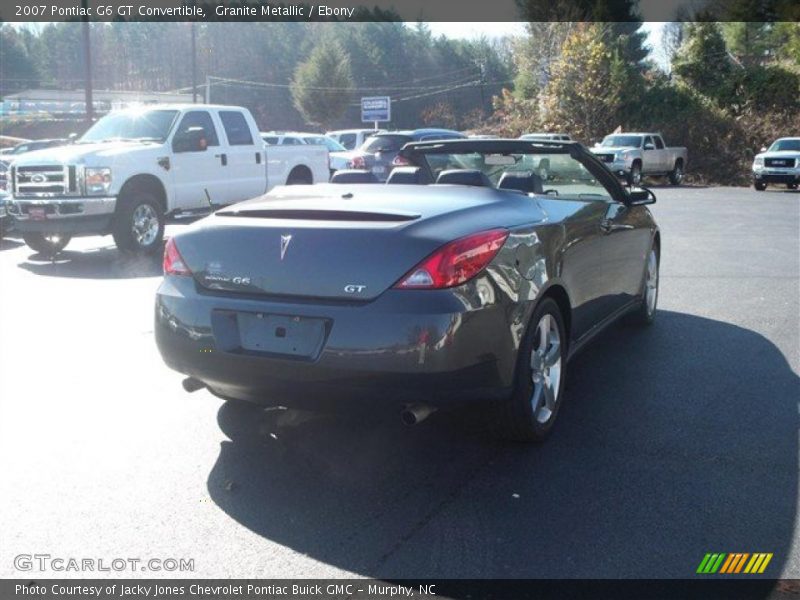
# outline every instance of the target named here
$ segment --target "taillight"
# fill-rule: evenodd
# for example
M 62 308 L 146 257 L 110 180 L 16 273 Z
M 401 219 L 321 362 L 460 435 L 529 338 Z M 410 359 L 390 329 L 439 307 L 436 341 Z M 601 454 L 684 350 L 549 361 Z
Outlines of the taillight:
M 506 229 L 494 229 L 465 237 L 449 243 L 441 247 L 406 274 L 394 287 L 404 289 L 441 289 L 460 285 L 473 278 L 487 266 L 503 245 L 509 234 Z
M 366 169 L 366 162 L 363 156 L 355 156 L 350 162 L 350 168 L 355 169 Z
M 399 155 L 397 156 L 396 156 L 392 162 L 393 167 L 394 166 L 410 166 L 411 162 L 405 158 Z
M 179 252 L 176 244 L 173 238 L 169 238 L 165 246 L 163 262 L 163 271 L 165 275 L 184 276 L 192 275 Z

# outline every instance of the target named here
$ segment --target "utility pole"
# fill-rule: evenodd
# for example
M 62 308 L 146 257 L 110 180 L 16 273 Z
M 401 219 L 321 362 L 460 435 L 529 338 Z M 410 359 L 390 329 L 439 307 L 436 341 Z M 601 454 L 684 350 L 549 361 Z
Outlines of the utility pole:
M 192 65 L 192 89 L 193 103 L 197 103 L 197 87 L 196 42 L 196 32 L 195 23 L 193 20 L 190 25 L 191 27 L 191 43 Z
M 480 73 L 480 85 L 481 107 L 481 112 L 484 116 L 486 114 L 485 91 L 485 63 L 483 60 L 479 63 Z
M 91 49 L 90 42 L 90 24 L 88 14 L 88 0 L 82 0 L 82 5 L 84 9 L 84 14 L 82 26 L 83 30 L 83 39 L 85 78 L 84 77 L 85 89 L 86 120 L 90 125 L 94 118 L 93 102 L 92 79 Z

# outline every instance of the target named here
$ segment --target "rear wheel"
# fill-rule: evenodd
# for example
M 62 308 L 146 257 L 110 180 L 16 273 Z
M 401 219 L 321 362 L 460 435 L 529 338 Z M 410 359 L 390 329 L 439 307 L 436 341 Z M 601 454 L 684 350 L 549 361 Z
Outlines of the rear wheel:
M 290 174 L 287 180 L 286 185 L 298 185 L 311 184 L 313 183 L 311 173 L 307 169 L 303 168 L 295 168 Z
M 71 240 L 71 236 L 63 234 L 35 232 L 27 232 L 22 234 L 23 239 L 28 246 L 35 251 L 40 254 L 51 257 L 56 255 L 64 249 Z
M 165 221 L 163 211 L 157 199 L 150 192 L 133 190 L 130 194 L 124 196 L 115 216 L 112 234 L 116 245 L 121 251 L 142 254 L 150 254 L 159 250 L 163 240 Z
M 788 183 L 787 186 L 788 189 L 793 190 L 797 190 L 798 188 L 798 184 L 796 183 Z
M 766 183 L 760 182 L 756 180 L 754 180 L 753 185 L 755 190 L 758 191 L 764 191 L 767 187 Z
M 671 184 L 675 186 L 679 186 L 682 182 L 684 173 L 683 172 L 683 164 L 681 160 L 675 162 L 674 169 L 667 175 Z
M 552 298 L 544 298 L 534 312 L 519 351 L 515 387 L 511 398 L 498 407 L 497 423 L 499 435 L 507 439 L 522 441 L 543 441 L 551 431 L 561 404 L 565 375 L 567 341 L 563 318 L 557 303 Z
M 537 173 L 543 182 L 548 181 L 550 173 L 550 164 L 549 159 L 544 159 L 540 161 L 537 171 Z

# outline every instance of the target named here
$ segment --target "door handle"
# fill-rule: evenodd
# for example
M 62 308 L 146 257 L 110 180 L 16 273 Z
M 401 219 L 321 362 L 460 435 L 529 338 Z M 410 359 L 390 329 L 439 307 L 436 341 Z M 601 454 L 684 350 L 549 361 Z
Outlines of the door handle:
M 225 153 L 215 155 L 216 158 L 220 158 L 220 159 L 222 166 L 226 166 L 227 164 L 227 156 Z
M 604 220 L 600 222 L 600 230 L 607 234 L 617 231 L 626 230 L 630 230 L 634 229 L 634 225 L 624 224 L 619 224 L 608 220 Z

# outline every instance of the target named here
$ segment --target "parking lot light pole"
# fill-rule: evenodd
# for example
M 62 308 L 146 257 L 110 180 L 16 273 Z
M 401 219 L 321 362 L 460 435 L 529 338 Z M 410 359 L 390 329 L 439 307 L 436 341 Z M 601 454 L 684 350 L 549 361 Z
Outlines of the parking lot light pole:
M 91 124 L 94 116 L 93 111 L 92 74 L 90 36 L 90 24 L 88 16 L 84 15 L 82 24 L 83 32 L 84 61 L 85 73 L 85 93 L 86 121 Z M 84 14 L 88 15 L 88 0 L 82 0 L 82 6 L 84 9 Z
M 197 103 L 197 79 L 196 56 L 196 31 L 195 22 L 191 21 L 191 42 L 192 64 L 192 91 L 193 103 Z

